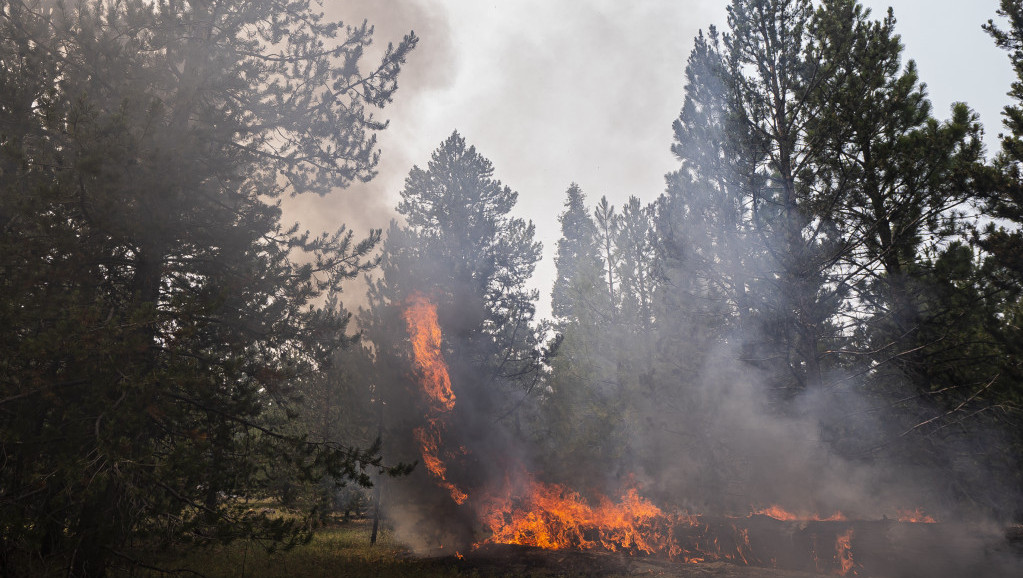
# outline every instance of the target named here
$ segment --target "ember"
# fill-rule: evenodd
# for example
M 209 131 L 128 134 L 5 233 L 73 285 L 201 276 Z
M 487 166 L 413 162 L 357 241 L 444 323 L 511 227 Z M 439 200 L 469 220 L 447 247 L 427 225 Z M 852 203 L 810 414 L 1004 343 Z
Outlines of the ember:
M 836 512 L 827 517 L 823 517 L 817 513 L 805 514 L 796 514 L 788 511 L 777 505 L 773 505 L 767 508 L 755 510 L 751 515 L 764 515 L 782 521 L 842 521 L 847 520 L 846 516 L 840 512 Z
M 925 514 L 921 508 L 912 511 L 906 510 L 898 510 L 897 515 L 898 522 L 919 523 L 927 523 L 932 524 L 937 522 L 932 516 Z

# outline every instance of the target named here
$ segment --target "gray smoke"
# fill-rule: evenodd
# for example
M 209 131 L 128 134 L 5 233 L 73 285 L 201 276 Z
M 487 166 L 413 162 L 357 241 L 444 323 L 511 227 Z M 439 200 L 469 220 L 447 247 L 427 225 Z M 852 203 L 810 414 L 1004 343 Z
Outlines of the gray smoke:
M 388 128 L 377 134 L 380 157 L 376 177 L 368 182 L 354 182 L 346 189 L 338 189 L 328 196 L 302 195 L 282 200 L 285 223 L 297 222 L 314 234 L 332 232 L 343 224 L 362 237 L 372 229 L 384 229 L 397 215 L 394 210 L 404 177 L 416 158 L 425 152 L 415 149 L 418 111 L 434 92 L 450 85 L 458 64 L 458 55 L 451 44 L 449 24 L 441 5 L 417 0 L 355 0 L 343 2 L 325 2 L 324 11 L 327 18 L 357 27 L 365 20 L 374 27 L 373 44 L 359 63 L 366 70 L 378 63 L 389 43 L 397 44 L 411 31 L 421 38 L 398 77 L 399 87 L 393 101 L 384 110 L 374 111 L 375 118 L 389 121 Z M 364 290 L 360 281 L 354 281 L 345 288 L 345 305 L 351 310 L 363 302 Z
M 382 156 L 378 178 L 323 199 L 304 197 L 286 200 L 287 215 L 314 231 L 331 230 L 343 222 L 358 231 L 385 226 L 395 216 L 394 209 L 403 178 L 455 126 L 495 164 L 497 176 L 522 194 L 517 212 L 535 219 L 549 256 L 555 245 L 563 184 L 578 180 L 594 199 L 606 191 L 613 202 L 635 192 L 651 198 L 658 191 L 664 171 L 674 168 L 667 153 L 671 120 L 677 115 L 682 65 L 693 35 L 684 22 L 665 17 L 664 10 L 613 4 L 538 3 L 505 22 L 501 30 L 485 29 L 478 34 L 494 45 L 487 53 L 497 55 L 485 68 L 458 60 L 452 27 L 477 25 L 470 21 L 454 22 L 443 4 L 414 0 L 387 2 L 360 0 L 327 8 L 331 15 L 358 24 L 364 17 L 376 26 L 377 50 L 413 29 L 422 40 L 403 71 L 395 102 L 380 114 L 393 122 L 380 137 Z M 738 352 L 725 345 L 708 356 L 695 375 L 678 375 L 675 389 L 665 387 L 634 403 L 635 411 L 623 433 L 629 447 L 662 457 L 655 471 L 624 458 L 621 463 L 579 464 L 580 468 L 605 472 L 591 487 L 613 496 L 629 473 L 635 476 L 646 495 L 665 508 L 677 507 L 713 515 L 745 515 L 752 508 L 776 504 L 799 513 L 829 515 L 839 510 L 852 519 L 877 520 L 920 507 L 939 518 L 970 518 L 970 512 L 954 509 L 954 494 L 939 470 L 871 457 L 869 450 L 901 438 L 905 424 L 892 422 L 889 409 L 858 393 L 854 376 L 831 376 L 829 388 L 805 394 L 783 413 L 773 403 L 762 376 L 740 362 Z M 469 393 L 458 388 L 479 387 L 471 366 L 452 366 L 459 403 L 444 441 L 453 454 L 466 445 L 467 454 L 451 458 L 451 479 L 471 490 L 501 488 L 514 462 L 532 469 L 528 431 L 511 419 L 494 420 L 493 406 L 507 406 L 507 391 Z M 383 502 L 402 504 L 387 513 L 401 539 L 424 552 L 441 544 L 464 544 L 474 540 L 475 512 L 454 504 L 421 467 L 410 479 L 387 481 Z M 448 108 L 457 110 L 458 124 L 442 126 L 442 134 L 420 134 L 436 129 L 434 95 L 457 85 L 465 90 Z M 975 520 L 967 560 L 999 533 L 1000 523 Z M 636 35 L 653 21 L 685 39 L 683 48 L 644 42 L 660 34 Z M 630 65 L 637 52 L 652 60 L 672 55 L 671 90 L 665 90 L 664 70 Z M 549 257 L 538 282 L 545 312 L 553 264 Z M 387 417 L 391 423 L 422 420 L 422 407 Z M 409 389 L 408 375 L 396 375 L 381 387 Z M 704 12 L 721 8 L 702 6 L 693 10 L 692 24 L 712 21 Z M 414 443 L 388 459 L 416 460 Z M 663 115 L 662 99 L 670 101 L 670 114 Z M 978 470 L 976 480 L 995 479 Z M 950 447 L 947 451 L 968 453 L 969 448 Z M 586 90 L 600 98 L 580 98 Z M 654 162 L 651 150 L 665 153 Z M 1011 489 L 988 488 L 993 494 Z

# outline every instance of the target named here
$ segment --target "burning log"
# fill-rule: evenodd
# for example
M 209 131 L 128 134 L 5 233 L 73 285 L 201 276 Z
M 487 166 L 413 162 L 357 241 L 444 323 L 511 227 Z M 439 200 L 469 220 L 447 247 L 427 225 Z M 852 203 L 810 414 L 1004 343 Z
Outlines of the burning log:
M 586 569 L 588 574 L 634 574 L 640 571 L 682 576 L 690 574 L 684 569 L 692 564 L 714 569 L 714 575 L 761 576 L 763 571 L 749 573 L 738 570 L 739 566 L 776 570 L 779 576 L 833 575 L 867 577 L 878 576 L 1009 576 L 1023 568 L 1018 555 L 997 551 L 1000 543 L 997 537 L 967 525 L 900 522 L 896 520 L 784 521 L 761 515 L 738 518 L 699 515 L 679 520 L 667 530 L 673 543 L 673 549 L 649 553 L 632 548 L 584 550 L 579 546 L 551 549 L 519 544 L 482 543 L 466 554 L 472 565 L 519 565 L 527 569 L 546 568 Z M 591 529 L 582 533 L 596 542 L 596 531 Z
M 761 515 L 754 515 L 746 518 L 697 517 L 698 525 L 677 528 L 674 534 L 685 559 L 691 562 L 706 560 L 723 560 L 747 565 L 843 576 L 930 576 L 1003 575 L 1006 567 L 1021 569 L 1019 558 L 994 551 L 1001 542 L 996 535 L 964 524 L 949 524 L 902 522 L 896 520 L 784 521 Z

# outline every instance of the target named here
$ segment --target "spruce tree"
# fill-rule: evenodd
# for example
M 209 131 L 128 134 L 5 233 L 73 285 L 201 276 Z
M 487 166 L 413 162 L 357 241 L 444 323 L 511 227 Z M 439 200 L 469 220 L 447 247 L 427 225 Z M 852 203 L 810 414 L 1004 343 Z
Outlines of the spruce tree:
M 601 236 L 581 188 L 573 183 L 566 192 L 565 210 L 560 216 L 562 235 L 558 242 L 557 273 L 552 300 L 558 334 L 556 354 L 551 362 L 551 374 L 544 384 L 542 406 L 534 431 L 541 451 L 543 474 L 550 479 L 575 485 L 591 483 L 596 477 L 607 474 L 607 464 L 616 463 L 622 452 L 619 434 L 621 417 L 615 360 L 625 353 L 614 346 L 620 332 L 610 311 L 606 261 L 602 256 L 616 239 Z M 596 213 L 604 216 L 601 221 L 605 227 L 613 222 L 609 215 L 615 212 L 604 198 Z
M 566 191 L 565 211 L 558 217 L 561 224 L 562 235 L 557 244 L 557 255 L 555 259 L 557 273 L 552 292 L 552 312 L 556 319 L 572 320 L 587 316 L 587 310 L 596 307 L 592 301 L 594 289 L 600 284 L 602 267 L 597 247 L 597 229 L 585 203 L 585 194 L 577 184 L 572 183 Z

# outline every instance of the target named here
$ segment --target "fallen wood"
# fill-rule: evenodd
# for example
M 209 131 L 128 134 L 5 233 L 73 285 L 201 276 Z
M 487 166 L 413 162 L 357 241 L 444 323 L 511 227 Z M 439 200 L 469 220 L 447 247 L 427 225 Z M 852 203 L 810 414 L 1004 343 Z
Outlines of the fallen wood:
M 724 560 L 740 564 L 836 575 L 881 576 L 1002 576 L 1004 568 L 1023 571 L 1023 562 L 1009 547 L 1005 536 L 988 528 L 961 524 L 908 523 L 891 520 L 869 521 L 780 521 L 760 514 L 746 518 L 721 518 L 698 516 L 698 526 L 685 525 L 674 530 L 680 547 L 682 560 Z

